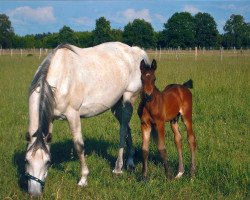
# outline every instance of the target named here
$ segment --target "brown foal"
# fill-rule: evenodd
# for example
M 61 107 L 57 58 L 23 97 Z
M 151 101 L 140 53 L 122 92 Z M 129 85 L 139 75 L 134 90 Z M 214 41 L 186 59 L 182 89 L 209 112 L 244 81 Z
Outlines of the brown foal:
M 178 84 L 172 84 L 167 86 L 161 93 L 155 85 L 156 76 L 155 78 L 155 72 L 157 65 L 155 60 L 152 61 L 151 66 L 147 64 L 142 60 L 140 65 L 143 90 L 141 96 L 141 101 L 138 110 L 138 114 L 141 120 L 142 139 L 143 141 L 142 147 L 143 157 L 143 167 L 142 171 L 144 180 L 146 180 L 148 167 L 147 166 L 149 151 L 149 141 L 152 128 L 154 128 L 158 135 L 158 149 L 165 168 L 165 173 L 168 178 L 172 178 L 172 173 L 168 165 L 168 161 L 165 145 L 165 133 L 164 126 L 165 122 L 170 122 L 174 137 L 176 148 L 177 146 L 179 164 L 178 173 L 175 178 L 179 178 L 183 175 L 184 171 L 182 156 L 182 140 L 178 125 L 179 116 L 181 116 L 182 120 L 186 127 L 188 140 L 191 154 L 191 166 L 190 168 L 191 176 L 193 176 L 195 172 L 195 150 L 196 146 L 195 137 L 192 127 L 192 94 L 188 88 L 192 89 L 192 79 L 182 85 Z

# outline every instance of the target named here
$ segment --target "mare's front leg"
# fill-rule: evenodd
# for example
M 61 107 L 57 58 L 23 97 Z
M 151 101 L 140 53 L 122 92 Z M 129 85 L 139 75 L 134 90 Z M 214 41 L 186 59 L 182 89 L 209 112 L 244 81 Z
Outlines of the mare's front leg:
M 87 177 L 89 173 L 89 171 L 85 160 L 84 153 L 84 144 L 81 132 L 81 125 L 79 112 L 76 111 L 72 109 L 69 109 L 71 110 L 67 112 L 66 116 L 69 123 L 69 124 L 73 138 L 74 145 L 77 153 L 79 157 L 81 166 L 81 178 L 79 182 L 78 183 L 79 186 L 86 186 L 87 184 Z
M 158 150 L 160 154 L 160 156 L 163 162 L 165 171 L 165 174 L 167 178 L 172 179 L 172 171 L 168 164 L 168 160 L 167 153 L 165 145 L 165 132 L 164 121 L 160 121 L 156 123 L 155 127 L 157 131 L 158 135 Z
M 123 161 L 124 148 L 125 148 L 127 143 L 128 149 L 128 157 L 127 166 L 133 169 L 135 168 L 133 160 L 134 152 L 134 150 L 132 144 L 132 139 L 130 131 L 129 123 L 132 116 L 133 110 L 132 104 L 128 101 L 123 101 L 122 103 L 121 99 L 112 109 L 112 112 L 119 122 L 120 124 L 120 140 L 118 157 L 116 161 L 115 168 L 112 172 L 116 174 L 121 174 L 122 173 Z

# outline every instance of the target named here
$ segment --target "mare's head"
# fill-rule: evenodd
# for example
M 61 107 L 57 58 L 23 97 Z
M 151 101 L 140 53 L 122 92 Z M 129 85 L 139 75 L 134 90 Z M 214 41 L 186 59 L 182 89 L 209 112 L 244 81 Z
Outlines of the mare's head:
M 151 64 L 152 65 L 146 64 L 144 60 L 141 61 L 140 66 L 141 74 L 141 78 L 143 89 L 143 99 L 144 97 L 146 101 L 150 101 L 152 98 L 152 94 L 155 87 L 155 82 L 156 78 L 155 75 L 155 71 L 157 67 L 157 64 L 155 59 L 154 58 Z
M 45 180 L 47 176 L 48 169 L 50 165 L 51 158 L 50 153 L 50 149 L 49 144 L 51 140 L 51 134 L 49 134 L 45 137 L 34 134 L 31 138 L 28 132 L 27 134 L 27 142 L 28 142 L 26 155 L 25 157 L 26 167 L 26 172 L 25 174 L 28 180 L 28 191 L 31 196 L 38 196 L 42 193 L 45 182 Z

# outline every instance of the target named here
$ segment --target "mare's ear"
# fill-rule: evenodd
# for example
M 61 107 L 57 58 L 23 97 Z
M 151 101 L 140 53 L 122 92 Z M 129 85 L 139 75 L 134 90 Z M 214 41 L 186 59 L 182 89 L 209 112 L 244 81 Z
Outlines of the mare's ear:
M 151 64 L 151 69 L 156 70 L 157 66 L 156 60 L 154 58 Z
M 52 134 L 50 132 L 45 138 L 46 143 L 51 143 L 52 139 Z
M 31 141 L 31 138 L 29 132 L 26 132 L 26 141 L 29 142 Z
M 145 63 L 144 59 L 142 59 L 140 65 L 140 69 L 141 71 L 145 69 Z

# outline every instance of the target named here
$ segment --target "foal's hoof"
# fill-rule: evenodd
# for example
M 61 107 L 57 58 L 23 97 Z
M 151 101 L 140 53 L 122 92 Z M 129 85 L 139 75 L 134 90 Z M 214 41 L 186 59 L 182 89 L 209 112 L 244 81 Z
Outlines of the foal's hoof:
M 147 183 L 147 177 L 146 176 L 142 176 L 141 179 L 142 184 L 143 183 Z
M 184 173 L 185 172 L 178 172 L 178 173 L 175 177 L 175 179 L 180 179 Z

